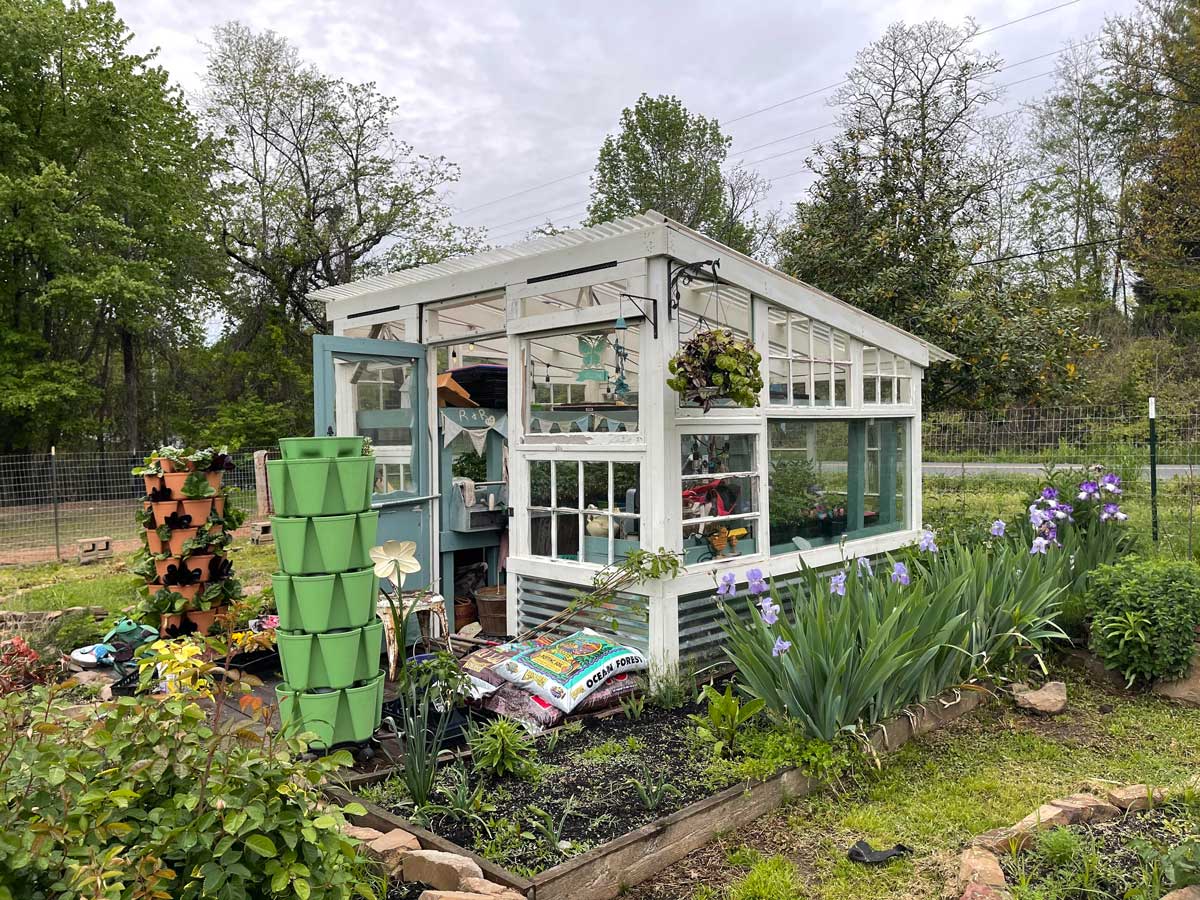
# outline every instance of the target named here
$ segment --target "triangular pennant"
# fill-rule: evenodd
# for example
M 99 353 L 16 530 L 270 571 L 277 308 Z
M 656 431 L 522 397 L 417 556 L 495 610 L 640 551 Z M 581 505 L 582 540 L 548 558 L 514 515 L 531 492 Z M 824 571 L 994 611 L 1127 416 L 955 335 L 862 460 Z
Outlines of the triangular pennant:
M 582 433 L 590 430 L 590 416 L 585 415 L 575 420 L 575 424 Z
M 443 418 L 444 440 L 443 446 L 448 447 L 458 435 L 462 433 L 464 429 L 457 423 L 447 418 Z
M 466 433 L 474 447 L 477 454 L 483 455 L 485 451 L 487 436 L 490 429 L 484 428 L 479 429 L 467 429 Z

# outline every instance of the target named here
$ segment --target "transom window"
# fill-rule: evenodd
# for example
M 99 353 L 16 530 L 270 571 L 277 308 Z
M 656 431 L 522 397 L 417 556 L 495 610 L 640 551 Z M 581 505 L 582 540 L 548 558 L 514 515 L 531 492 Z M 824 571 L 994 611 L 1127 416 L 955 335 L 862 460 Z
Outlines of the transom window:
M 685 564 L 694 564 L 757 553 L 759 524 L 758 500 L 759 474 L 757 470 L 756 436 L 748 434 L 684 434 L 680 439 L 682 542 Z
M 863 345 L 863 403 L 875 405 L 906 405 L 912 403 L 911 382 L 911 362 L 888 351 L 868 345 Z
M 594 325 L 559 333 L 532 336 L 526 344 L 526 376 L 529 380 L 526 435 L 552 434 L 637 432 L 639 427 L 640 324 L 623 320 L 612 324 Z
M 848 335 L 808 317 L 772 306 L 768 311 L 769 375 L 769 399 L 772 406 L 812 407 L 839 407 L 849 405 L 850 343 Z
M 530 462 L 530 552 L 535 556 L 605 565 L 625 558 L 631 550 L 640 547 L 640 462 L 557 460 L 534 460 Z

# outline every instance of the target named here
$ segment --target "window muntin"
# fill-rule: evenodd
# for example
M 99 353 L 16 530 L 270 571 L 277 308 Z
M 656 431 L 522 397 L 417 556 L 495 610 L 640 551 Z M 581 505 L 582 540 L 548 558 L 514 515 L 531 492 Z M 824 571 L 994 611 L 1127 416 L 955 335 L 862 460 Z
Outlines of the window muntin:
M 526 434 L 620 433 L 639 431 L 639 374 L 641 329 L 639 323 L 631 322 L 623 328 L 614 327 L 619 323 L 585 326 L 566 332 L 530 337 L 526 345 L 527 408 Z
M 843 407 L 849 405 L 850 362 L 850 340 L 847 334 L 803 315 L 774 306 L 768 306 L 769 403 L 773 406 L 812 407 Z
M 374 445 L 375 470 L 373 492 L 377 494 L 411 493 L 416 490 L 413 466 L 413 441 L 414 397 L 412 386 L 415 368 L 414 363 L 385 360 L 337 360 L 348 375 L 355 433 L 369 437 Z
M 556 459 L 530 461 L 530 551 L 533 556 L 605 565 L 625 558 L 632 549 L 640 548 L 640 462 L 629 462 Z
M 769 536 L 771 554 L 784 554 L 906 528 L 909 419 L 816 420 L 778 419 L 768 422 Z
M 869 345 L 863 345 L 863 405 L 907 405 L 912 403 L 912 366 L 909 361 L 891 352 Z
M 685 564 L 689 565 L 757 553 L 760 526 L 758 507 L 759 479 L 756 435 L 748 434 L 684 434 L 680 440 L 682 544 Z

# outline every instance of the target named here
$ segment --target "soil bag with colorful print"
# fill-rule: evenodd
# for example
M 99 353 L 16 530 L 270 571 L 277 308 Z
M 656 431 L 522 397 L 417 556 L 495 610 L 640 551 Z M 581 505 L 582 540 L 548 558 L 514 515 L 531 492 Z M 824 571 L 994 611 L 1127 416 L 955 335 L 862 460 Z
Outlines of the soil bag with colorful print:
M 519 686 L 568 714 L 613 676 L 646 670 L 646 657 L 637 649 L 619 644 L 589 629 L 583 629 L 546 646 L 530 648 L 496 665 L 492 670 L 503 679 Z

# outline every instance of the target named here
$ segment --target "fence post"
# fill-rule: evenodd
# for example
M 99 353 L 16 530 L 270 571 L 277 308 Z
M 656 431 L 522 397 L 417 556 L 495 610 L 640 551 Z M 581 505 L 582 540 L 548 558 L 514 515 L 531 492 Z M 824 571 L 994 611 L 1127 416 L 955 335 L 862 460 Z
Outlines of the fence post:
M 261 521 L 272 515 L 273 511 L 269 490 L 268 479 L 268 473 L 266 463 L 269 451 L 259 450 L 253 453 L 256 497 L 256 512 L 257 520 Z
M 56 555 L 57 561 L 62 562 L 60 534 L 59 503 L 57 484 L 56 447 L 52 445 L 50 453 L 51 483 L 51 490 L 53 510 L 53 519 Z
M 1149 423 L 1150 484 L 1150 490 L 1152 526 L 1152 539 L 1156 544 L 1159 539 L 1159 528 L 1157 498 L 1157 445 L 1155 396 L 1150 396 L 1148 409 Z

